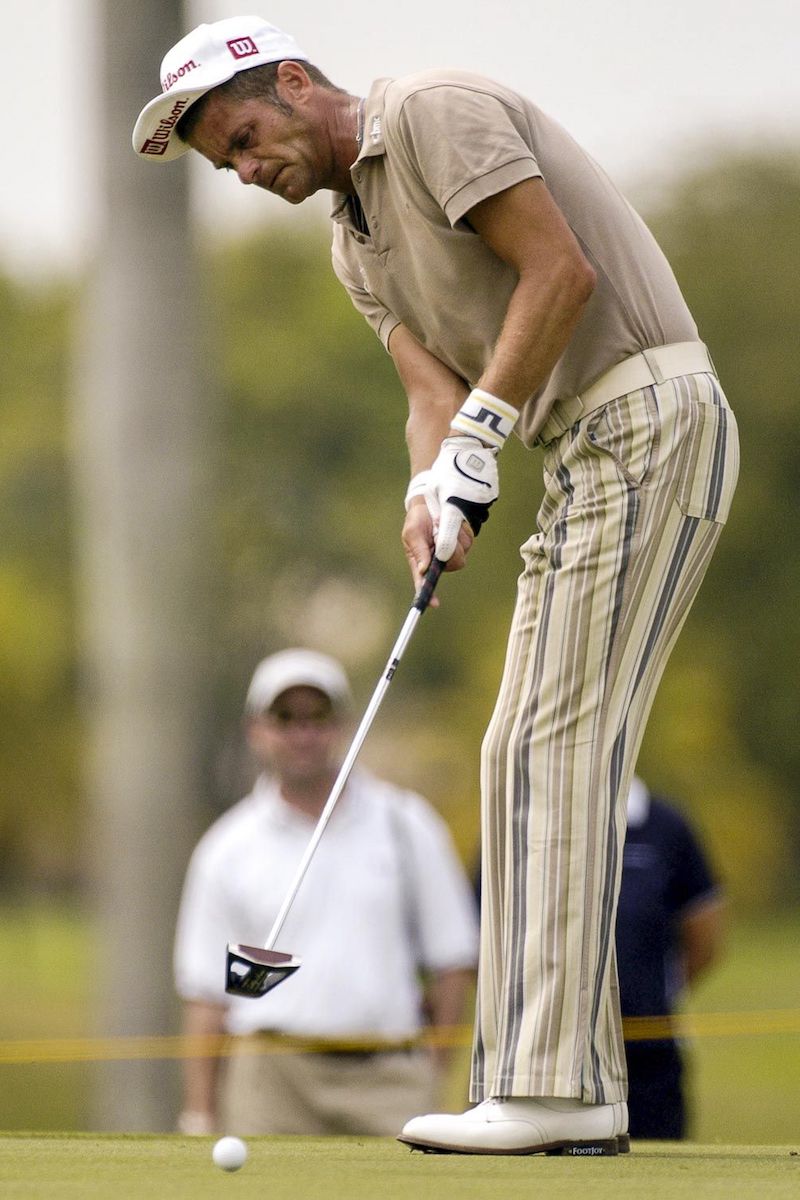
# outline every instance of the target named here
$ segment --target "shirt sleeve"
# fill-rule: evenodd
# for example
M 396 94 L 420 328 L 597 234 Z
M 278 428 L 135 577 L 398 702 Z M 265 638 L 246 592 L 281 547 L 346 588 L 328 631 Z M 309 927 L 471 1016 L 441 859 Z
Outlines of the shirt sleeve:
M 410 793 L 403 803 L 402 820 L 406 835 L 405 864 L 407 875 L 409 915 L 420 967 L 432 971 L 474 967 L 477 961 L 478 945 L 478 915 L 475 897 L 445 821 L 419 796 Z
M 228 1005 L 229 1001 L 225 991 L 225 949 L 235 922 L 231 916 L 231 901 L 221 882 L 222 872 L 214 869 L 216 857 L 213 842 L 206 836 L 197 846 L 190 861 L 182 893 L 177 924 L 174 951 L 174 967 L 176 991 L 182 1000 L 199 1000 Z
M 693 831 L 689 824 L 680 814 L 674 813 L 675 823 L 672 858 L 672 869 L 668 887 L 670 912 L 679 913 L 698 901 L 714 894 L 717 889 L 717 882 L 709 861 L 697 835 Z
M 442 83 L 413 91 L 404 101 L 397 122 L 397 139 L 407 158 L 417 169 L 430 193 L 443 210 L 451 226 L 455 226 L 477 203 L 526 179 L 540 177 L 541 173 L 532 150 L 521 133 L 522 114 L 488 89 Z

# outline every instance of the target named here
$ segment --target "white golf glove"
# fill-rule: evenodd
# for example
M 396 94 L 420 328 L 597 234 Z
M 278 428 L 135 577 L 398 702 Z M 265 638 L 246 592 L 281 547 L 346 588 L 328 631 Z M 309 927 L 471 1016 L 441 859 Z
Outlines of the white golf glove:
M 422 493 L 434 522 L 438 522 L 434 554 L 445 563 L 455 551 L 462 522 L 466 519 L 476 536 L 489 514 L 489 507 L 498 497 L 499 491 L 496 459 L 497 449 L 485 446 L 478 438 L 471 436 L 447 437 L 442 443 L 439 454 L 427 473 Z

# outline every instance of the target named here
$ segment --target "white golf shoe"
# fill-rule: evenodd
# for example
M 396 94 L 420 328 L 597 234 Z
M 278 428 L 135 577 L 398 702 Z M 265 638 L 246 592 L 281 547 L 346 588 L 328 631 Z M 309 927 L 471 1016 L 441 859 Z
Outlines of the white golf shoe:
M 629 1151 L 627 1104 L 623 1103 L 588 1105 L 574 1098 L 492 1098 L 461 1114 L 432 1114 L 414 1118 L 405 1125 L 397 1140 L 423 1151 L 483 1154 L 526 1154 L 543 1153 L 587 1157 L 615 1155 Z

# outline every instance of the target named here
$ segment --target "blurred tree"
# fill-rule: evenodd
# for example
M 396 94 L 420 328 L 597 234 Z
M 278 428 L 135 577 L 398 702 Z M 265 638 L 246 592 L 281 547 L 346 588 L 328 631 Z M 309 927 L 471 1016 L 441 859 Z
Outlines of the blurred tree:
M 78 832 L 78 728 L 75 703 L 74 601 L 72 596 L 64 406 L 68 335 L 68 297 L 60 287 L 29 289 L 0 280 L 0 413 L 0 713 L 0 890 L 31 885 L 56 890 L 75 882 Z

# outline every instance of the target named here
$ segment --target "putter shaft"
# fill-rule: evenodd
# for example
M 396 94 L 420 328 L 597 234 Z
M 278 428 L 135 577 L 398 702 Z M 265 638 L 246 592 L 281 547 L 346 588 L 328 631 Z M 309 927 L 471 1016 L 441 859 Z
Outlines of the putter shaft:
M 433 558 L 393 648 L 378 684 L 361 721 L 320 816 L 318 823 L 302 857 L 295 878 L 278 914 L 264 946 L 265 950 L 272 950 L 283 926 L 317 847 L 352 770 L 361 748 L 399 663 L 420 617 L 429 604 L 444 565 L 440 560 Z

